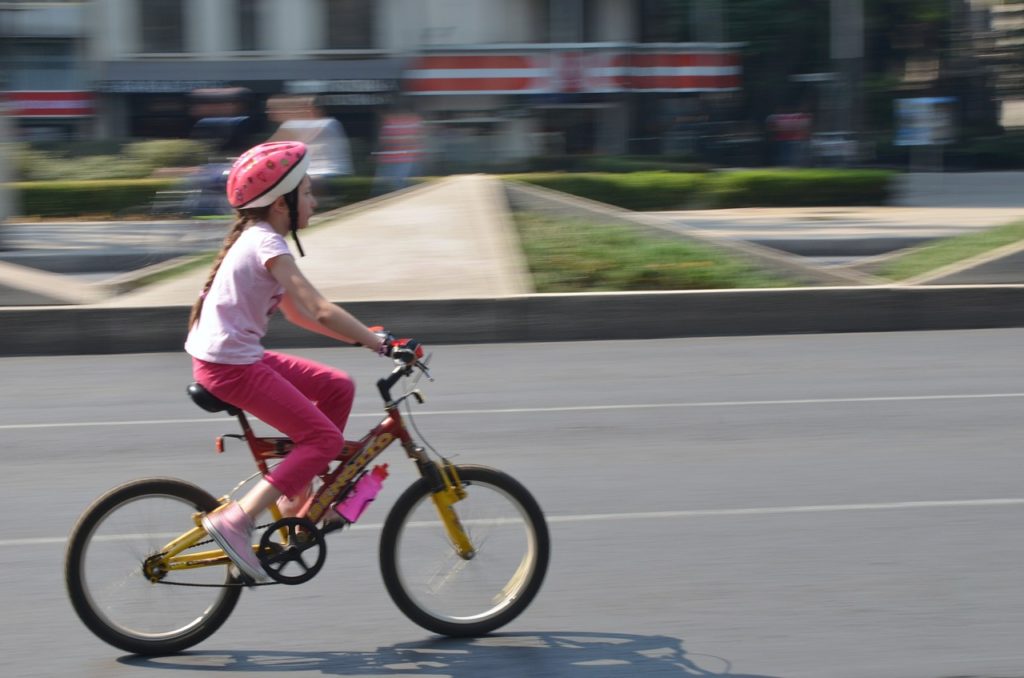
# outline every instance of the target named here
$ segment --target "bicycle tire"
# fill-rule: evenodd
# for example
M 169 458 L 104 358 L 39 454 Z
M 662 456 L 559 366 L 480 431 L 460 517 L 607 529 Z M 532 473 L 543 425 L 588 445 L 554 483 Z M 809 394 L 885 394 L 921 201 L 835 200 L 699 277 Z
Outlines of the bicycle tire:
M 379 547 L 380 566 L 387 591 L 398 608 L 414 623 L 437 634 L 455 637 L 473 637 L 485 635 L 511 622 L 527 608 L 541 587 L 550 558 L 550 541 L 547 525 L 541 509 L 527 489 L 512 477 L 498 470 L 482 466 L 462 465 L 455 468 L 469 496 L 453 505 L 478 553 L 470 560 L 461 559 L 449 541 L 431 500 L 431 488 L 427 479 L 420 478 L 402 493 L 385 520 Z M 468 590 L 480 583 L 484 592 L 478 595 Z
M 88 629 L 105 642 L 130 653 L 147 656 L 174 654 L 201 642 L 217 630 L 231 614 L 241 594 L 241 587 L 229 568 L 211 567 L 170 574 L 176 578 L 198 577 L 208 583 L 200 588 L 162 585 L 150 582 L 142 573 L 142 563 L 171 538 L 189 528 L 191 515 L 198 511 L 206 512 L 218 507 L 218 500 L 195 485 L 174 478 L 148 478 L 130 482 L 113 489 L 96 500 L 80 517 L 69 536 L 65 561 L 65 581 L 73 608 Z M 172 628 L 143 628 L 141 617 L 153 613 L 163 626 L 165 620 Z M 158 522 L 167 525 L 167 532 L 135 525 L 148 517 L 151 526 Z M 129 602 L 114 602 L 113 596 L 134 596 Z M 174 615 L 179 609 L 183 624 L 176 628 Z M 110 583 L 105 590 L 100 581 L 106 582 L 107 568 L 111 571 Z M 193 600 L 203 604 L 199 609 L 192 610 Z M 163 512 L 180 507 L 182 511 L 169 514 Z M 99 533 L 110 528 L 111 534 Z

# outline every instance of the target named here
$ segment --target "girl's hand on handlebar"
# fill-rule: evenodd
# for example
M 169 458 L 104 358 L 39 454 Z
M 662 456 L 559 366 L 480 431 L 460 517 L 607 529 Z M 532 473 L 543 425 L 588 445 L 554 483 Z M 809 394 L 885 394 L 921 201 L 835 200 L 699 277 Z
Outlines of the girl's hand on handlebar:
M 420 342 L 414 339 L 407 338 L 392 340 L 390 351 L 386 354 L 397 362 L 401 362 L 408 365 L 414 364 L 424 357 L 424 351 Z
M 378 354 L 383 356 L 390 357 L 397 361 L 409 365 L 414 364 L 425 356 L 421 343 L 414 339 L 407 338 L 397 339 L 389 332 L 381 326 L 373 326 L 368 328 L 380 339 Z
M 392 348 L 396 338 L 389 332 L 381 326 L 373 326 L 369 328 L 380 340 L 377 350 L 378 355 L 385 356 L 390 356 Z

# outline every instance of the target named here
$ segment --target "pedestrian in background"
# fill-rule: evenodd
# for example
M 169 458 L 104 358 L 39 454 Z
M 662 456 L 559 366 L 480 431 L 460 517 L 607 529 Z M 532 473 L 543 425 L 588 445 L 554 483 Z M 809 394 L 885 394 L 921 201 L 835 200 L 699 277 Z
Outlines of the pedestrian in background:
M 418 173 L 424 150 L 424 134 L 422 118 L 414 112 L 399 107 L 384 115 L 379 133 L 378 148 L 375 154 L 376 166 L 376 174 L 372 195 L 378 195 L 403 188 L 410 185 L 410 177 Z
M 800 111 L 774 113 L 767 118 L 766 125 L 771 136 L 775 152 L 776 164 L 782 166 L 803 166 L 806 162 L 807 150 L 810 137 L 812 122 L 811 117 L 808 113 Z

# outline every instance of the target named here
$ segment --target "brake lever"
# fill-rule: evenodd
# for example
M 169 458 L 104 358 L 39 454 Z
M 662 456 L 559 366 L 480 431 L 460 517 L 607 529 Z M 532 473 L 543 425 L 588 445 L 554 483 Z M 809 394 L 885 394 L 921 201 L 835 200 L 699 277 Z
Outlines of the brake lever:
M 416 367 L 419 368 L 424 375 L 430 382 L 434 382 L 434 380 L 430 373 L 429 369 L 426 364 L 418 360 L 415 364 Z

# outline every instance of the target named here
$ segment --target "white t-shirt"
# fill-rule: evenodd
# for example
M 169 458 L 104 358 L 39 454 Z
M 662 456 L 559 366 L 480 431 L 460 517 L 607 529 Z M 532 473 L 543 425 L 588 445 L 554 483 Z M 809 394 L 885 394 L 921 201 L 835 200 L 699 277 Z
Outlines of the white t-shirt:
M 189 333 L 185 345 L 186 352 L 192 356 L 208 362 L 228 364 L 251 364 L 261 360 L 264 352 L 261 341 L 266 332 L 269 317 L 277 307 L 285 291 L 266 267 L 266 263 L 275 257 L 290 253 L 287 243 L 269 224 L 258 222 L 248 226 L 230 248 L 222 262 L 204 302 L 200 317 Z

